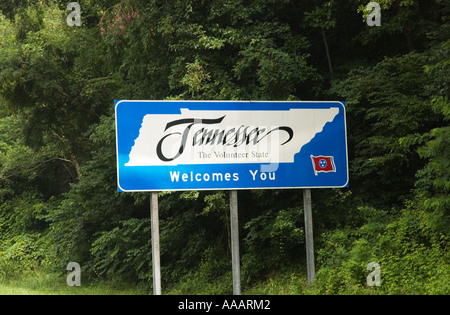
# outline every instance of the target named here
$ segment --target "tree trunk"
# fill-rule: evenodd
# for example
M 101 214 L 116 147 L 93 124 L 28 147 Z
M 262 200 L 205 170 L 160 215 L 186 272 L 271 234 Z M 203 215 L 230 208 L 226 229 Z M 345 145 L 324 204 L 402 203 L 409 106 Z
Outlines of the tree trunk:
M 326 52 L 328 62 L 329 70 L 330 74 L 333 74 L 333 69 L 330 55 L 328 45 L 326 36 L 325 31 L 322 27 L 321 29 L 322 35 Z

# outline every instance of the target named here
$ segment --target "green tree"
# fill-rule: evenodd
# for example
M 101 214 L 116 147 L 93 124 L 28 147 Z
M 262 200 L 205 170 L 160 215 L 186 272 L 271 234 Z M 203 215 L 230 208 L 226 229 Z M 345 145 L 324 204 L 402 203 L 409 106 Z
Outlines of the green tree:
M 349 189 L 313 191 L 313 204 L 319 266 L 317 291 L 329 293 L 349 293 L 353 287 L 365 292 L 410 293 L 420 284 L 420 293 L 446 292 L 448 275 L 448 147 L 448 48 L 450 7 L 447 1 L 382 1 L 382 23 L 380 27 L 367 27 L 361 1 L 225 0 L 200 1 L 88 0 L 82 2 L 82 27 L 70 27 L 65 23 L 67 0 L 25 1 L 0 2 L 0 272 L 8 267 L 14 276 L 19 262 L 30 269 L 49 265 L 62 272 L 69 261 L 78 261 L 89 276 L 151 284 L 148 193 L 119 193 L 116 188 L 114 99 L 224 99 L 303 100 L 344 99 L 347 105 L 350 181 Z M 229 293 L 230 270 L 229 236 L 227 194 L 222 192 L 168 192 L 160 194 L 161 243 L 163 275 L 166 282 L 182 292 L 192 288 L 193 292 Z M 301 198 L 297 190 L 240 191 L 240 233 L 242 241 L 242 269 L 248 285 L 268 273 L 297 265 L 304 259 Z M 378 291 L 367 291 L 363 277 L 368 260 L 379 260 L 385 273 L 386 287 Z

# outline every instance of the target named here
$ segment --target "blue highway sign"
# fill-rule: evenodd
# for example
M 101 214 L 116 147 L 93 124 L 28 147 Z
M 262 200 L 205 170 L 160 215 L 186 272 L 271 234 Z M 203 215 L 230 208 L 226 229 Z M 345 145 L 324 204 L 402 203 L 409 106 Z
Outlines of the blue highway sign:
M 205 101 L 145 101 L 117 100 L 115 104 L 118 191 L 140 191 L 203 190 L 278 188 L 327 188 L 348 186 L 348 164 L 345 109 L 344 103 L 335 101 L 313 102 Z

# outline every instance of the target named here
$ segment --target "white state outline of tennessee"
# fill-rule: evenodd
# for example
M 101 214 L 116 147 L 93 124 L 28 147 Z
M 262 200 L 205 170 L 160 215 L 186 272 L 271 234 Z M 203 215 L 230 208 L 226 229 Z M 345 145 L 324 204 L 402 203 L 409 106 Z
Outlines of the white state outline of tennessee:
M 143 117 L 138 136 L 135 140 L 129 154 L 129 162 L 124 166 L 154 166 L 208 164 L 263 163 L 293 163 L 295 154 L 299 153 L 304 145 L 310 142 L 318 133 L 322 132 L 326 123 L 332 122 L 339 113 L 339 107 L 332 107 L 328 108 L 292 108 L 288 110 L 269 110 L 265 111 L 245 110 L 226 110 L 222 111 L 210 110 L 190 110 L 186 108 L 180 108 L 181 114 L 148 114 Z M 231 146 L 201 146 L 202 150 L 197 150 L 191 145 L 186 145 L 183 153 L 173 161 L 163 161 L 159 159 L 156 153 L 157 146 L 162 137 L 170 133 L 175 134 L 164 140 L 166 147 L 172 148 L 171 153 L 166 156 L 174 156 L 179 149 L 181 137 L 187 125 L 183 124 L 165 130 L 168 122 L 181 119 L 216 119 L 225 116 L 220 124 L 208 125 L 199 123 L 194 125 L 190 128 L 188 141 L 192 144 L 194 134 L 202 128 L 228 130 L 242 126 L 248 126 L 271 129 L 281 126 L 287 126 L 293 129 L 293 138 L 285 144 L 280 146 L 288 137 L 281 132 L 271 134 L 279 134 L 281 137 L 266 137 L 267 141 L 262 141 L 255 146 L 239 146 L 235 148 Z M 264 156 L 253 156 L 255 152 Z

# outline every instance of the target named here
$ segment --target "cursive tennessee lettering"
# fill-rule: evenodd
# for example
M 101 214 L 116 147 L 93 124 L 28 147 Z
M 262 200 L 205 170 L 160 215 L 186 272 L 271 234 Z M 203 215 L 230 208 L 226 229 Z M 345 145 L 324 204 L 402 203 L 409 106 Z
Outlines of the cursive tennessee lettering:
M 280 145 L 288 143 L 293 138 L 293 131 L 290 127 L 284 126 L 276 127 L 268 131 L 266 128 L 245 126 L 241 126 L 232 128 L 228 130 L 218 129 L 208 129 L 204 127 L 193 133 L 192 140 L 192 146 L 213 145 L 231 146 L 235 147 L 252 144 L 256 145 L 274 131 L 285 131 L 288 135 L 288 139 Z M 180 156 L 184 151 L 188 142 L 190 132 L 193 126 L 198 124 L 209 125 L 220 124 L 226 116 L 215 119 L 204 119 L 188 118 L 172 121 L 166 124 L 165 132 L 172 127 L 180 125 L 185 125 L 183 132 L 173 132 L 166 135 L 158 141 L 157 150 L 157 155 L 161 161 L 169 162 L 174 160 Z M 163 154 L 163 146 L 166 140 L 177 136 L 181 136 L 180 144 L 177 151 L 173 157 L 168 157 Z

